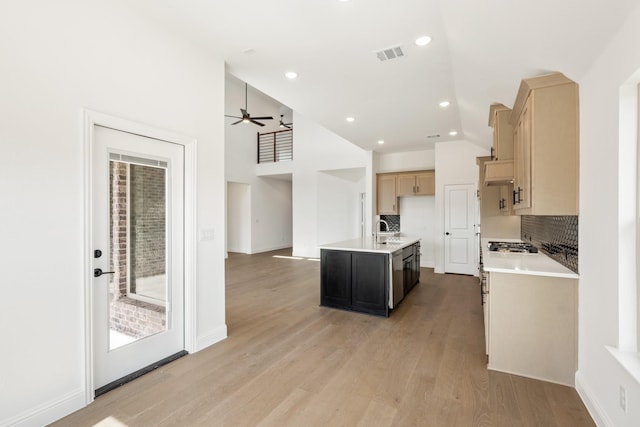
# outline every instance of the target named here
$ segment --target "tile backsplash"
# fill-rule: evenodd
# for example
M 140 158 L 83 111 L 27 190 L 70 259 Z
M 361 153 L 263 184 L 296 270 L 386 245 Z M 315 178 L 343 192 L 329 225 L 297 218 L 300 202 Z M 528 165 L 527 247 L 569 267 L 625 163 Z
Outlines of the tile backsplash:
M 552 258 L 576 273 L 578 273 L 578 216 L 521 216 L 521 240 L 530 242 L 540 250 Z
M 389 230 L 387 231 L 400 232 L 400 215 L 380 215 L 380 219 L 385 220 L 389 225 Z

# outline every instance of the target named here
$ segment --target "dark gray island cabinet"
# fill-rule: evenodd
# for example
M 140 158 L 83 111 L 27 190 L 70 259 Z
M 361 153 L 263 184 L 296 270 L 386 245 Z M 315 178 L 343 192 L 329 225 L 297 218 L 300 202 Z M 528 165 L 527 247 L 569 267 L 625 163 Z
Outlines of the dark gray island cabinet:
M 321 247 L 321 306 L 336 308 L 383 316 L 388 316 L 392 310 L 413 287 L 419 280 L 419 239 L 408 239 L 391 243 L 379 244 L 370 239 L 364 238 L 335 243 Z

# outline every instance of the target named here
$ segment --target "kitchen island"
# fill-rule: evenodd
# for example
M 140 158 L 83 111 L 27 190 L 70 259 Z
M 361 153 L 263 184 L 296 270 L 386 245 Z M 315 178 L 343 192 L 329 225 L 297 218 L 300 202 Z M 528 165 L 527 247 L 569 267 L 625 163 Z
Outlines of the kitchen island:
M 387 317 L 419 280 L 420 252 L 419 238 L 406 236 L 385 238 L 383 242 L 373 237 L 361 238 L 321 245 L 321 306 L 350 310 Z

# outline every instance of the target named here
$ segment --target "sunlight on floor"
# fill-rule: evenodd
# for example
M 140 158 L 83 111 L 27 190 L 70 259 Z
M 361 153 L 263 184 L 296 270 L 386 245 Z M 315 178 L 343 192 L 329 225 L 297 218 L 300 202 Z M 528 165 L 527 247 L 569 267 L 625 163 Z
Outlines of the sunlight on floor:
M 300 260 L 305 259 L 301 257 L 287 256 L 273 255 L 273 258 L 290 259 L 296 260 Z
M 114 417 L 110 416 L 106 418 L 95 424 L 94 423 L 94 427 L 129 427 L 124 423 L 118 420 Z
M 311 261 L 320 261 L 320 259 L 316 258 L 306 258 L 302 257 L 288 256 L 274 255 L 271 257 L 276 258 L 284 259 L 301 260 L 306 260 L 304 259 Z

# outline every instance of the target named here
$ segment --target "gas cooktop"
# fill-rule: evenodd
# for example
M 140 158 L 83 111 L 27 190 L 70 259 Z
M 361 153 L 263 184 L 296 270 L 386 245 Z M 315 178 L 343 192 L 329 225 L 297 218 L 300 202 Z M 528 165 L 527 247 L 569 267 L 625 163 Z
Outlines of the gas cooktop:
M 489 251 L 495 252 L 514 253 L 538 253 L 538 249 L 530 243 L 520 242 L 508 242 L 490 241 L 488 247 Z

